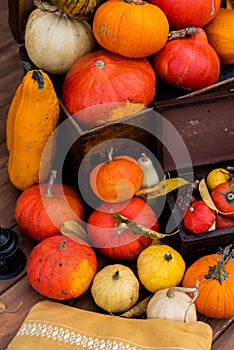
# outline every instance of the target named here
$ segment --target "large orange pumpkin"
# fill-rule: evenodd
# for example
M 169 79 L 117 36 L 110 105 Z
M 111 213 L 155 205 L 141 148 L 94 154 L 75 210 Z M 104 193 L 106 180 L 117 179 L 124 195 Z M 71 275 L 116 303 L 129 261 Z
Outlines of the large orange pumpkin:
M 34 247 L 29 256 L 27 264 L 27 275 L 30 283 L 37 292 L 49 298 L 60 300 L 65 300 L 81 296 L 89 287 L 97 270 L 97 260 L 94 250 L 85 242 L 77 238 L 76 240 L 61 235 L 47 238 Z
M 217 318 L 225 318 L 234 316 L 234 287 L 233 289 L 234 281 L 234 261 L 232 258 L 233 253 L 225 249 L 222 255 L 218 254 L 212 254 L 204 256 L 195 261 L 186 271 L 182 283 L 183 287 L 193 287 L 197 281 L 199 282 L 198 289 L 198 296 L 195 302 L 196 307 L 198 312 L 208 317 Z
M 117 0 L 115 1 L 108 1 L 100 6 L 94 15 L 93 28 L 94 35 L 96 39 L 102 47 L 113 52 L 127 57 L 136 58 L 149 56 L 161 49 L 167 40 L 169 31 L 169 26 L 167 18 L 163 11 L 158 7 L 150 4 L 141 0 L 129 0 L 127 1 Z
M 220 8 L 218 13 L 213 20 L 204 27 L 209 41 L 212 46 L 216 51 L 219 56 L 222 63 L 227 65 L 234 64 L 234 9 L 228 9 Z
M 62 88 L 62 94 L 64 103 L 69 112 L 75 116 L 81 124 L 87 127 L 92 127 L 100 124 L 104 124 L 106 120 L 111 121 L 110 115 L 107 115 L 105 105 L 102 107 L 103 104 L 110 104 L 114 102 L 129 102 L 132 104 L 139 104 L 143 106 L 148 106 L 153 102 L 155 94 L 156 76 L 153 68 L 147 59 L 143 58 L 135 59 L 128 58 L 103 50 L 99 50 L 81 58 L 75 63 L 66 76 Z M 100 105 L 100 110 L 96 109 L 89 111 L 88 107 Z M 82 110 L 85 112 L 76 113 Z

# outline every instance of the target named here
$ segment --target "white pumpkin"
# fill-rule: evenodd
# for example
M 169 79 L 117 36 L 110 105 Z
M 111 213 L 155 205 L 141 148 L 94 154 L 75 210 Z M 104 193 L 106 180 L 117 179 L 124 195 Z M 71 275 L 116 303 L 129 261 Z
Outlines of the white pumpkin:
M 33 11 L 30 15 L 27 22 L 25 32 L 25 47 L 30 60 L 39 68 L 53 74 L 65 75 L 71 67 L 80 57 L 93 51 L 96 46 L 96 41 L 94 37 L 92 29 L 88 22 L 70 18 L 60 10 L 52 11 L 40 8 Z
M 101 308 L 105 310 L 110 313 L 114 313 L 123 312 L 130 309 L 137 301 L 139 297 L 139 282 L 137 278 L 133 272 L 130 268 L 124 265 L 120 264 L 115 264 L 111 265 L 108 265 L 101 270 L 95 275 L 91 289 L 91 293 L 93 297 L 96 304 Z
M 168 319 L 182 322 L 191 323 L 197 321 L 197 315 L 196 308 L 194 302 L 195 298 L 193 299 L 187 294 L 183 290 L 185 289 L 181 287 L 175 287 L 173 288 L 169 288 L 160 290 L 156 292 L 150 300 L 147 306 L 146 314 L 148 319 L 157 318 L 164 319 Z M 196 290 L 196 294 L 198 289 L 191 289 L 191 291 Z

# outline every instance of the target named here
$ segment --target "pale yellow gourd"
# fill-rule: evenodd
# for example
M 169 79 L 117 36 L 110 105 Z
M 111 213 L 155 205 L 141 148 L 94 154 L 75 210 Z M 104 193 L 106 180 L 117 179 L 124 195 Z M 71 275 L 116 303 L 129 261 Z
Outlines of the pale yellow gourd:
M 14 186 L 19 189 L 23 190 L 46 179 L 48 177 L 53 159 L 56 145 L 54 139 L 50 138 L 58 125 L 60 112 L 59 101 L 52 82 L 48 75 L 41 70 L 31 70 L 26 73 L 14 96 L 8 112 L 6 127 L 7 148 L 9 152 L 8 169 L 10 180 Z M 46 154 L 44 155 L 42 155 L 46 145 Z

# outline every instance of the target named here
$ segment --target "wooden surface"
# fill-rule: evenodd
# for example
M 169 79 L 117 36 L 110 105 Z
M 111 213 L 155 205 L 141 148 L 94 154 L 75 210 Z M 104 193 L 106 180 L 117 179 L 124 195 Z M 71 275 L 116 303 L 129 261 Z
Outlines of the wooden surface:
M 7 114 L 14 93 L 23 76 L 23 71 L 18 53 L 19 49 L 18 45 L 14 40 L 8 26 L 8 15 L 7 0 L 0 1 L 0 31 L 1 35 L 0 48 L 0 122 L 0 199 L 0 227 L 13 228 L 19 237 L 20 247 L 25 253 L 28 256 L 35 243 L 29 239 L 17 228 L 14 217 L 14 210 L 16 201 L 21 191 L 14 188 L 9 181 L 7 170 L 7 163 L 8 155 L 5 142 L 5 126 Z M 17 313 L 0 313 L 0 350 L 5 350 L 7 346 L 16 333 L 29 310 L 36 302 L 44 298 L 31 288 L 24 270 L 20 275 L 12 279 L 6 280 L 0 280 L 0 299 L 6 306 L 7 310 L 14 310 L 21 302 L 22 304 Z M 199 316 L 200 320 L 208 323 L 213 328 L 213 343 L 212 350 L 229 350 L 233 348 L 234 338 L 234 318 L 217 320 L 215 319 L 208 319 L 203 316 Z M 92 303 L 90 296 L 87 294 L 76 300 L 69 301 L 69 304 L 81 308 L 95 311 L 99 311 L 96 306 Z

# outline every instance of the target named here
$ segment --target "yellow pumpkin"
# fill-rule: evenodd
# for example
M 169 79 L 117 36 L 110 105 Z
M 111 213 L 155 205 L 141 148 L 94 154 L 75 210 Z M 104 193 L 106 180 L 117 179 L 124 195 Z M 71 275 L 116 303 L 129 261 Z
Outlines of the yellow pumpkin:
M 218 13 L 213 20 L 204 27 L 206 32 L 209 43 L 214 48 L 218 55 L 220 59 L 221 63 L 228 65 L 234 64 L 234 9 L 228 9 L 220 8 Z
M 144 249 L 139 255 L 137 261 L 137 266 L 138 276 L 140 281 L 147 290 L 154 293 L 161 289 L 163 289 L 177 286 L 181 281 L 183 277 L 185 270 L 185 263 L 181 255 L 176 250 L 171 247 L 167 245 L 151 245 Z
M 23 190 L 33 185 L 45 180 L 48 176 L 51 168 L 55 147 L 54 142 L 48 143 L 47 154 L 43 158 L 44 162 L 41 163 L 42 155 L 45 147 L 52 134 L 58 125 L 60 108 L 59 107 L 59 101 L 52 82 L 48 75 L 41 70 L 31 70 L 26 73 L 14 96 L 8 112 L 6 127 L 6 131 L 7 145 L 9 153 L 8 168 L 9 177 L 13 185 L 19 189 Z
M 232 4 L 230 0 L 227 0 L 226 4 L 226 8 L 229 9 L 233 9 Z

